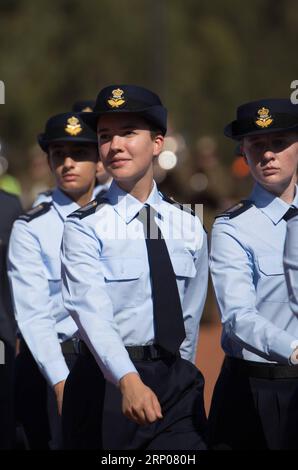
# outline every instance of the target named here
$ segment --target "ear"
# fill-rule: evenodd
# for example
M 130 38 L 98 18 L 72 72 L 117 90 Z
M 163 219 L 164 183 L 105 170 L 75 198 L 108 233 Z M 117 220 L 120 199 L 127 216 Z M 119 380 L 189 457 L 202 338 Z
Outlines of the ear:
M 153 142 L 154 146 L 153 157 L 158 156 L 161 152 L 163 147 L 164 141 L 164 136 L 161 134 L 157 134 L 154 138 Z
M 50 157 L 49 152 L 48 150 L 46 154 L 47 156 L 47 162 L 50 169 L 52 171 L 51 161 Z
M 244 146 L 243 139 L 240 145 L 240 149 L 241 155 L 245 161 L 247 165 L 248 163 L 248 161 L 244 150 Z

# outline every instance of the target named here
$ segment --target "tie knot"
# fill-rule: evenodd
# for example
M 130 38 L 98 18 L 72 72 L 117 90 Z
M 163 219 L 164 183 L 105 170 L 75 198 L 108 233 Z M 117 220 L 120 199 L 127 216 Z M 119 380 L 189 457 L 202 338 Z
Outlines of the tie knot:
M 297 208 L 293 206 L 291 206 L 284 215 L 283 218 L 286 222 L 287 221 L 293 217 L 297 215 L 298 215 L 298 208 Z
M 162 236 L 159 228 L 154 219 L 154 217 L 156 213 L 155 209 L 150 206 L 146 203 L 141 210 L 139 212 L 137 217 L 143 225 L 144 233 L 146 239 L 158 239 L 162 238 Z

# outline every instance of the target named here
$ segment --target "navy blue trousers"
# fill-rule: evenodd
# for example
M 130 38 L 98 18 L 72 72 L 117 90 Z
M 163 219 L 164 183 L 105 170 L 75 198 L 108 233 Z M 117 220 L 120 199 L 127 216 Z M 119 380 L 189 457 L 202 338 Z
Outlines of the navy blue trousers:
M 62 441 L 61 420 L 58 413 L 54 391 L 48 384 L 46 380 L 40 371 L 30 351 L 26 345 L 22 342 L 22 348 L 16 359 L 15 390 L 16 418 L 22 424 L 30 450 L 50 450 L 52 445 L 62 447 Z M 69 353 L 64 355 L 68 367 L 71 368 L 77 359 L 77 355 Z M 53 444 L 53 437 L 55 441 Z
M 142 426 L 131 421 L 122 414 L 122 396 L 118 388 L 105 380 L 93 357 L 80 355 L 69 375 L 65 385 L 62 419 L 65 448 L 75 449 L 119 449 L 124 450 L 133 449 L 182 450 L 205 449 L 206 418 L 203 401 L 204 380 L 202 374 L 193 364 L 180 358 L 150 361 L 133 361 L 144 383 L 156 393 L 162 407 L 163 419 L 154 423 Z
M 298 378 L 267 379 L 251 377 L 237 374 L 224 364 L 221 371 L 214 390 L 208 422 L 208 444 L 211 449 L 222 449 L 241 450 L 298 449 Z

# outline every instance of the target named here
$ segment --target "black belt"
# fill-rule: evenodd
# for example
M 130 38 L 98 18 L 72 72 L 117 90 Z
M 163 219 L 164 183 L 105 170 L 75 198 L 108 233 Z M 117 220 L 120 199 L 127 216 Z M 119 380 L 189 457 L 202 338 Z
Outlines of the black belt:
M 78 343 L 78 339 L 75 338 L 64 341 L 65 342 L 61 343 L 61 349 L 63 354 L 77 354 L 78 350 L 77 343 Z
M 131 360 L 136 361 L 150 361 L 162 359 L 180 357 L 180 354 L 178 353 L 175 355 L 165 350 L 157 345 L 148 345 L 144 346 L 126 346 L 126 349 L 129 355 Z M 77 346 L 79 354 L 86 355 L 91 355 L 91 353 L 87 346 L 83 341 L 79 341 Z
M 227 356 L 226 355 L 223 366 L 232 372 L 242 376 L 250 377 L 254 378 L 275 379 L 298 378 L 298 365 L 296 366 L 287 365 L 272 363 L 263 363 L 234 358 Z
M 65 354 L 77 354 L 77 344 L 78 340 L 76 339 L 69 339 L 62 343 L 61 344 L 62 353 Z M 23 337 L 21 337 L 20 340 L 20 352 L 23 353 L 31 353 Z

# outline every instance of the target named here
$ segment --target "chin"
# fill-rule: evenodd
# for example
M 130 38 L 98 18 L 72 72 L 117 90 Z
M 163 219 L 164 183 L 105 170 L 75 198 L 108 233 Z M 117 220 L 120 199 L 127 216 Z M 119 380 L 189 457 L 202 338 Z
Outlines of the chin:
M 116 180 L 123 180 L 130 179 L 134 177 L 134 175 L 133 175 L 129 172 L 121 170 L 117 170 L 119 171 L 115 171 L 111 172 L 111 176 Z
M 72 183 L 67 183 L 60 186 L 61 187 L 59 188 L 68 193 L 75 193 L 81 190 L 81 188 L 79 186 L 76 182 L 70 182 Z

